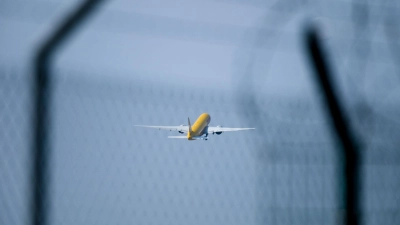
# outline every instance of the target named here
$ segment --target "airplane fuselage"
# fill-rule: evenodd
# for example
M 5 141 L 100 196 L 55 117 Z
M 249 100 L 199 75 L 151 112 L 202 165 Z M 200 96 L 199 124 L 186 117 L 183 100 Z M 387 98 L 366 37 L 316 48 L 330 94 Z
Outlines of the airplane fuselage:
M 201 135 L 206 134 L 207 134 L 207 128 L 211 120 L 210 114 L 204 113 L 202 114 L 201 114 L 192 126 L 192 131 L 190 132 L 188 132 L 187 136 L 188 140 L 194 140 L 193 137 L 203 136 Z

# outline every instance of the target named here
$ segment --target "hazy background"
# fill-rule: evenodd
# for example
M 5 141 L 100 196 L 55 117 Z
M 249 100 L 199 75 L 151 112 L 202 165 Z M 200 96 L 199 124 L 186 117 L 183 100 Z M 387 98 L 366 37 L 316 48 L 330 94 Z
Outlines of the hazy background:
M 398 224 L 400 220 L 400 105 L 400 25 L 400 5 L 395 1 L 263 1 L 259 0 L 183 1 L 128 1 L 116 0 L 103 3 L 64 46 L 55 59 L 52 106 L 50 187 L 49 224 L 340 224 L 344 203 L 340 196 L 338 144 L 330 128 L 303 44 L 304 31 L 307 24 L 316 24 L 323 39 L 335 76 L 336 83 L 357 135 L 363 144 L 362 185 L 361 194 L 364 224 Z M 78 5 L 79 1 L 0 1 L 0 224 L 28 224 L 29 216 L 31 158 L 29 154 L 32 135 L 31 119 L 32 99 L 32 60 L 38 46 L 70 11 Z M 213 136 L 207 141 L 170 140 L 165 137 L 179 133 L 132 127 L 136 124 L 159 125 L 186 125 L 188 115 L 193 122 L 204 111 L 211 115 L 211 124 L 229 127 L 256 127 L 255 131 L 225 133 Z

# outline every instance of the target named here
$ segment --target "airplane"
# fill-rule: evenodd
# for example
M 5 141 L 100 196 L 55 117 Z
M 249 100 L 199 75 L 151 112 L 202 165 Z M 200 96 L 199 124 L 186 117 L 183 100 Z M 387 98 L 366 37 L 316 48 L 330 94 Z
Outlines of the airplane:
M 137 125 L 133 125 L 138 127 L 155 128 L 160 130 L 164 130 L 177 131 L 181 134 L 188 134 L 185 136 L 168 136 L 168 138 L 175 138 L 191 140 L 208 140 L 208 134 L 215 134 L 219 135 L 225 132 L 234 131 L 251 130 L 256 128 L 228 128 L 219 126 L 213 127 L 208 126 L 211 120 L 210 114 L 206 113 L 202 113 L 195 122 L 192 127 L 189 117 L 188 118 L 188 126 L 183 125 L 177 126 L 159 126 Z

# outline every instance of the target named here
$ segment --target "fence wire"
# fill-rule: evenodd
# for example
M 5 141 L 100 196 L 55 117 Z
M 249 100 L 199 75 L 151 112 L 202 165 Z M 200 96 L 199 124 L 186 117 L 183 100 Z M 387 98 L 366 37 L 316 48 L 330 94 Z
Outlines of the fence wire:
M 317 88 L 302 43 L 302 35 L 307 24 L 314 24 L 318 28 L 332 65 L 338 92 L 355 133 L 362 144 L 361 155 L 360 224 L 398 224 L 400 220 L 400 131 L 399 28 L 396 23 L 399 16 L 399 7 L 396 1 L 373 2 L 345 1 L 279 1 L 271 3 L 260 1 L 215 1 L 208 4 L 224 4 L 228 7 L 250 7 L 265 10 L 262 18 L 250 27 L 222 24 L 217 21 L 204 23 L 161 15 L 158 8 L 152 15 L 127 11 L 105 4 L 100 17 L 89 22 L 80 34 L 90 30 L 106 36 L 137 35 L 147 38 L 175 41 L 183 45 L 190 42 L 200 45 L 207 44 L 234 49 L 231 70 L 234 87 L 230 90 L 186 85 L 178 83 L 139 79 L 144 73 L 112 69 L 104 71 L 84 64 L 55 66 L 52 70 L 53 81 L 51 109 L 49 200 L 49 224 L 321 224 L 343 224 L 345 206 L 342 197 L 341 168 L 343 162 L 337 153 L 340 148 L 321 101 L 322 95 Z M 4 59 L 0 71 L 0 224 L 26 224 L 30 222 L 29 201 L 32 189 L 29 177 L 32 160 L 30 156 L 32 101 L 31 91 L 32 81 L 30 67 L 21 67 Z M 179 134 L 136 128 L 133 124 L 164 125 L 186 125 L 188 116 L 193 120 L 202 112 L 210 112 L 212 125 L 243 127 L 257 127 L 254 132 L 214 135 L 207 141 L 192 142 L 166 139 L 166 136 Z M 34 12 L 28 9 L 47 8 L 57 11 L 65 3 L 37 1 L 38 6 L 28 2 L 21 11 L 17 3 L 0 3 L 0 20 L 43 23 L 50 16 L 41 11 Z M 102 45 L 110 44 L 110 39 L 98 37 L 96 41 Z M 167 70 L 162 76 L 175 79 Z M 114 51 L 110 48 L 109 56 L 111 61 Z M 214 80 L 204 80 L 205 85 Z

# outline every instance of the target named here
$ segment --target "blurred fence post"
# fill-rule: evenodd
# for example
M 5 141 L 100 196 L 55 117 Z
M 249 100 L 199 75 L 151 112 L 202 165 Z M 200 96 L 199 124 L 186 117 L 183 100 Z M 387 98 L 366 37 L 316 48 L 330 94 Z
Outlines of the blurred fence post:
M 341 167 L 340 182 L 343 183 L 341 194 L 343 196 L 345 211 L 344 220 L 345 224 L 354 225 L 360 224 L 361 213 L 360 206 L 360 200 L 359 193 L 361 193 L 360 176 L 360 157 L 359 146 L 353 133 L 350 128 L 350 121 L 346 116 L 344 110 L 337 97 L 334 86 L 332 83 L 332 75 L 327 61 L 326 56 L 323 52 L 316 28 L 310 28 L 305 32 L 306 50 L 314 70 L 315 79 L 322 94 L 324 99 L 324 107 L 326 107 L 329 112 L 331 119 L 332 130 L 336 132 L 341 144 L 341 150 L 339 159 L 342 163 Z
M 32 183 L 33 188 L 32 193 L 31 217 L 33 225 L 48 224 L 47 207 L 48 203 L 48 194 L 49 172 L 48 168 L 49 164 L 49 155 L 50 151 L 49 144 L 49 130 L 51 126 L 50 108 L 52 89 L 51 77 L 49 72 L 51 61 L 55 53 L 60 46 L 72 33 L 76 27 L 82 23 L 84 19 L 90 15 L 101 0 L 87 0 L 79 5 L 77 9 L 72 12 L 61 24 L 49 38 L 45 40 L 43 45 L 39 48 L 34 60 L 35 77 L 33 83 L 34 108 L 33 111 L 33 134 L 32 157 L 33 158 Z

